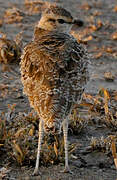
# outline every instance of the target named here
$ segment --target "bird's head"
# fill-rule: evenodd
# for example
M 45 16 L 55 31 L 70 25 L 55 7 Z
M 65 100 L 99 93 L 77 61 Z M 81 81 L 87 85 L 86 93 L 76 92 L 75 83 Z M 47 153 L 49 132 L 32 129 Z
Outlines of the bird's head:
M 55 5 L 50 5 L 50 7 L 45 10 L 42 14 L 42 16 L 37 26 L 38 27 L 44 29 L 44 30 L 53 31 L 65 32 L 69 32 L 70 31 L 72 26 L 74 22 L 73 18 L 70 13 L 71 12 L 69 12 L 63 8 Z

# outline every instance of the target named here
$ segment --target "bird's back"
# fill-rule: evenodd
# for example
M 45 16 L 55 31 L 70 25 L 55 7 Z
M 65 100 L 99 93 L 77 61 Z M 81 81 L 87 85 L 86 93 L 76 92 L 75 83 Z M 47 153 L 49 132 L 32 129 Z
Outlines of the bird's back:
M 88 73 L 87 69 L 88 59 L 87 54 L 84 48 L 71 36 L 67 34 L 56 32 L 50 32 L 42 30 L 38 28 L 35 32 L 35 36 L 33 41 L 27 45 L 24 49 L 24 53 L 22 57 L 21 66 L 21 79 L 24 86 L 24 92 L 29 98 L 30 103 L 33 108 L 38 112 L 39 116 L 47 122 L 56 121 L 62 121 L 69 113 L 71 109 L 72 104 L 80 100 L 85 85 L 88 79 Z

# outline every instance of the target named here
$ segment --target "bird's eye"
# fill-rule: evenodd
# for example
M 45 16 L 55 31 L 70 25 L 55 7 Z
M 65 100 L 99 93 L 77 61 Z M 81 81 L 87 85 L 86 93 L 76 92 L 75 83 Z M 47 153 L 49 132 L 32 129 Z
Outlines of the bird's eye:
M 54 19 L 48 19 L 48 21 L 55 23 L 56 20 Z
M 66 22 L 62 19 L 58 19 L 57 21 L 61 24 L 65 23 Z

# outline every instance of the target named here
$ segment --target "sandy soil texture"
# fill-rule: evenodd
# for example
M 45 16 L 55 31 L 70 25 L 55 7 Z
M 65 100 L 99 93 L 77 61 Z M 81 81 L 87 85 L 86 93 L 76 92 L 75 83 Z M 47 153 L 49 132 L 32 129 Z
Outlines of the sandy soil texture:
M 85 45 L 91 57 L 90 77 L 91 77 L 86 89 L 81 105 L 76 105 L 71 118 L 69 129 L 70 157 L 70 166 L 73 174 L 68 174 L 60 173 L 64 166 L 64 160 L 59 157 L 54 158 L 54 153 L 55 149 L 52 151 L 50 147 L 46 153 L 45 147 L 49 147 L 44 145 L 43 148 L 40 171 L 42 172 L 42 176 L 34 177 L 31 175 L 33 171 L 35 164 L 36 153 L 38 133 L 38 126 L 37 117 L 34 112 L 30 107 L 27 97 L 23 93 L 23 88 L 20 79 L 20 66 L 18 62 L 5 65 L 0 63 L 0 179 L 5 179 L 14 180 L 12 179 L 27 180 L 39 179 L 46 180 L 117 180 L 117 171 L 114 162 L 114 157 L 117 158 L 117 154 L 113 155 L 113 148 L 117 149 L 117 77 L 117 52 L 116 48 L 117 44 L 117 1 L 113 0 L 68 0 L 64 1 L 60 0 L 48 1 L 58 3 L 70 11 L 75 18 L 83 21 L 83 26 L 81 27 L 73 26 L 71 33 L 77 40 Z M 41 13 L 46 7 L 46 1 L 10 0 L 0 0 L 0 37 L 5 35 L 10 39 L 17 41 L 19 34 L 20 44 L 22 50 L 26 43 L 30 42 L 33 36 L 33 30 L 36 23 L 40 19 Z M 49 156 L 51 151 L 53 160 L 46 157 Z M 73 144 L 75 148 L 71 148 Z

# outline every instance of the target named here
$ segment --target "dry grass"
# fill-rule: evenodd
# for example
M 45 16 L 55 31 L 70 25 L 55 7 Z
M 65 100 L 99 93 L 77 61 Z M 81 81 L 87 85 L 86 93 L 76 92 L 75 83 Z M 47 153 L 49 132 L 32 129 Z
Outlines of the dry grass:
M 36 114 L 30 113 L 28 115 L 23 113 L 15 114 L 15 108 L 12 107 L 14 106 L 9 106 L 10 110 L 8 115 L 7 113 L 7 126 L 6 123 L 5 117 L 3 114 L 4 119 L 1 120 L 0 127 L 0 150 L 2 151 L 1 147 L 6 151 L 10 159 L 16 162 L 20 165 L 26 164 L 30 165 L 34 163 L 35 163 L 37 146 L 38 142 L 38 121 L 39 123 L 38 117 Z M 64 147 L 63 136 L 59 135 L 53 136 L 54 135 L 47 136 L 49 135 L 45 135 L 43 142 L 40 163 L 46 166 L 50 164 L 57 164 L 60 162 L 64 162 Z M 71 144 L 70 146 L 69 144 L 69 153 L 71 153 L 75 148 L 75 144 Z M 13 119 L 11 120 L 12 115 L 13 115 Z M 8 117 L 9 115 L 10 119 Z
M 69 127 L 69 128 L 72 133 L 72 134 L 77 135 L 87 126 L 88 122 L 89 121 L 80 116 L 79 112 L 77 108 L 76 108 L 74 109 L 73 110 L 70 118 Z
M 3 153 L 4 149 L 7 154 L 10 161 L 17 162 L 21 166 L 25 164 L 28 165 L 34 165 L 36 157 L 36 153 L 38 141 L 38 124 L 39 120 L 37 115 L 32 112 L 28 114 L 23 113 L 15 114 L 15 104 L 11 105 L 8 105 L 9 111 L 7 114 L 1 112 L 0 119 L 0 153 Z M 106 137 L 102 137 L 96 138 L 97 137 L 92 137 L 89 148 L 92 151 L 96 150 L 101 151 L 112 156 L 114 160 L 116 166 L 117 165 L 116 161 L 117 157 L 116 155 L 117 137 L 116 131 L 117 127 L 116 112 L 116 107 L 113 107 L 116 100 L 116 92 L 109 93 L 107 89 L 101 89 L 97 95 L 93 96 L 88 94 L 84 94 L 83 102 L 78 106 L 76 106 L 72 113 L 70 120 L 69 127 L 69 131 L 73 135 L 77 135 L 88 126 L 91 125 L 91 120 L 88 115 L 89 114 L 95 118 L 95 115 L 100 117 L 102 125 L 105 124 L 111 131 L 116 133 Z M 61 135 L 51 136 L 45 135 L 44 138 L 42 147 L 40 163 L 45 166 L 52 164 L 64 163 L 64 147 L 63 136 Z M 81 112 L 79 115 L 79 107 L 84 108 L 87 113 L 86 118 L 82 118 Z M 73 155 L 72 154 L 76 148 L 76 144 L 70 144 L 69 147 L 69 154 Z
M 116 102 L 116 92 L 113 92 L 115 91 L 109 93 L 110 92 L 106 89 L 102 88 L 103 89 L 100 89 L 98 94 L 95 96 L 93 96 L 89 94 L 84 94 L 84 101 L 83 105 L 87 107 L 88 107 L 89 113 L 93 114 L 92 113 L 96 114 L 96 116 L 100 116 L 100 119 L 102 119 L 102 123 L 104 123 L 108 128 L 112 128 L 112 129 L 114 132 L 117 128 L 117 115 L 116 111 L 117 113 Z M 111 93 L 111 95 L 109 94 Z

